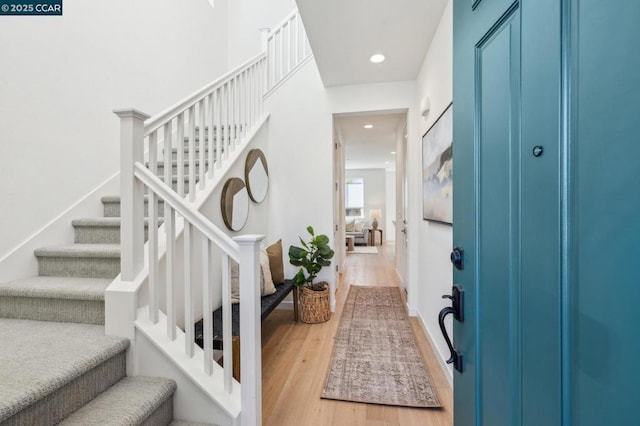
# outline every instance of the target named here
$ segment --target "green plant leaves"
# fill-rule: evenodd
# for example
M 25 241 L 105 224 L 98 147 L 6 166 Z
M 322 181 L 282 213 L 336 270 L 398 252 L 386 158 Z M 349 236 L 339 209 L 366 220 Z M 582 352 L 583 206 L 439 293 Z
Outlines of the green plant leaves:
M 318 245 L 328 244 L 329 242 L 329 238 L 325 235 L 318 235 L 314 240 L 315 244 Z
M 299 236 L 301 244 L 304 248 L 293 246 L 289 246 L 289 255 L 290 263 L 295 266 L 302 266 L 293 279 L 295 285 L 300 286 L 305 284 L 310 286 L 323 267 L 330 266 L 331 260 L 335 254 L 329 245 L 329 238 L 325 235 L 315 235 L 314 230 L 312 226 L 308 226 L 307 231 L 311 236 L 311 240 L 306 242 Z
M 301 268 L 295 276 L 294 275 L 293 281 L 296 286 L 301 286 L 305 284 L 307 282 L 305 277 L 304 270 Z

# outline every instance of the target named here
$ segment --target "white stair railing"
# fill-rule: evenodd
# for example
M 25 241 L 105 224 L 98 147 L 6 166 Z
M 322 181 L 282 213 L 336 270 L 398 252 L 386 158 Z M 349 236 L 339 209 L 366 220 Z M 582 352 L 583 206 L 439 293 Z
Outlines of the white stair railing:
M 267 94 L 274 89 L 292 74 L 312 56 L 312 54 L 301 18 L 297 10 L 294 10 L 286 19 L 266 36 L 266 53 L 268 58 L 267 75 Z
M 123 163 L 130 164 L 122 169 L 123 192 L 121 198 L 122 233 L 121 237 L 122 253 L 121 282 L 141 281 L 139 275 L 146 267 L 148 271 L 148 297 L 149 309 L 139 313 L 149 315 L 144 320 L 156 325 L 162 315 L 166 325 L 165 336 L 168 341 L 175 341 L 178 334 L 184 333 L 184 354 L 191 359 L 200 349 L 195 347 L 194 330 L 194 303 L 202 303 L 203 321 L 203 361 L 200 371 L 209 376 L 219 376 L 218 371 L 222 369 L 223 390 L 229 395 L 240 393 L 242 411 L 241 425 L 261 425 L 261 353 L 259 284 L 259 246 L 262 236 L 248 235 L 232 239 L 213 224 L 188 201 L 159 178 L 144 164 L 142 145 L 146 115 L 134 110 L 119 110 L 115 112 L 121 119 L 121 147 Z M 241 353 L 240 359 L 243 370 L 243 382 L 241 387 L 233 378 L 230 263 L 232 259 L 239 264 L 240 296 L 243 300 L 240 325 Z M 214 363 L 213 346 L 212 298 L 214 283 L 220 282 L 222 291 L 223 325 L 222 335 L 224 367 Z M 178 326 L 176 299 L 178 289 L 184 292 L 184 332 Z M 221 252 L 221 280 L 214 279 L 212 273 L 212 257 L 215 248 Z M 148 244 L 144 245 L 144 190 L 148 193 Z M 165 295 L 164 316 L 160 312 L 160 291 L 164 284 Z M 202 269 L 198 281 L 191 274 L 196 264 Z M 178 228 L 182 228 L 182 253 L 178 248 Z M 158 205 L 161 201 L 164 205 L 164 216 L 160 219 Z M 149 155 L 152 163 L 155 155 L 152 142 Z M 160 255 L 160 246 L 164 247 L 164 256 Z M 195 293 L 202 294 L 200 298 L 193 297 Z M 164 270 L 159 270 L 164 259 Z M 184 272 L 178 277 L 179 268 Z M 158 228 L 161 219 L 165 222 Z M 183 285 L 177 286 L 179 280 Z
M 121 282 L 126 284 L 106 298 L 106 329 L 116 334 L 131 337 L 127 326 L 131 313 L 126 314 L 126 318 L 109 318 L 110 306 L 125 304 L 130 308 L 136 306 L 136 286 L 148 281 L 148 309 L 138 311 L 137 315 L 147 315 L 145 322 L 157 325 L 161 319 L 166 323 L 165 339 L 175 341 L 177 335 L 184 334 L 184 356 L 193 359 L 200 349 L 194 346 L 194 304 L 202 302 L 204 355 L 200 373 L 211 376 L 222 370 L 223 391 L 233 396 L 240 392 L 241 425 L 261 425 L 261 353 L 259 275 L 259 246 L 262 236 L 248 235 L 232 239 L 203 216 L 195 207 L 196 193 L 206 187 L 231 159 L 230 155 L 264 118 L 263 99 L 305 63 L 312 56 L 299 13 L 295 10 L 275 29 L 265 36 L 264 52 L 154 117 L 132 109 L 114 111 L 121 119 Z M 233 380 L 230 260 L 238 262 L 242 303 L 240 323 L 242 386 Z M 221 282 L 223 317 L 223 368 L 213 361 L 212 295 L 214 283 Z M 178 327 L 176 291 L 184 291 L 184 331 Z M 221 253 L 221 281 L 212 277 L 214 250 Z M 148 244 L 144 243 L 144 192 L 148 193 Z M 160 304 L 162 287 L 165 301 L 163 313 Z M 196 263 L 201 268 L 199 274 L 191 274 Z M 163 202 L 164 214 L 160 218 L 158 205 Z M 122 293 L 130 293 L 131 299 L 122 298 Z M 181 235 L 183 251 L 178 250 Z
M 191 201 L 195 196 L 197 182 L 199 190 L 204 188 L 206 179 L 214 176 L 216 169 L 220 169 L 239 143 L 262 117 L 263 109 L 264 77 L 266 62 L 266 54 L 262 53 L 240 67 L 226 74 L 190 96 L 145 122 L 144 135 L 148 142 L 149 152 L 149 169 L 157 174 L 158 161 L 162 161 L 165 183 L 172 187 L 173 169 L 176 170 L 174 186 L 181 197 L 188 193 Z M 159 151 L 153 151 L 157 145 Z M 163 153 L 159 158 L 157 152 Z

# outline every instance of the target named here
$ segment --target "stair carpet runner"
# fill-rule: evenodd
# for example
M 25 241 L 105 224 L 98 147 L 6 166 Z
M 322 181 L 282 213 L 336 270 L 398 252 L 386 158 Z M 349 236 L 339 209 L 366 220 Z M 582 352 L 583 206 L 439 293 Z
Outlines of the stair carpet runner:
M 104 335 L 104 293 L 107 286 L 120 273 L 120 199 L 117 195 L 102 198 L 104 217 L 74 220 L 75 241 L 72 245 L 40 248 L 35 251 L 40 275 L 0 284 L 0 425 L 53 425 L 164 425 L 187 426 L 196 424 L 173 419 L 173 395 L 177 387 L 173 380 L 155 377 L 126 377 L 125 362 L 128 339 Z M 175 177 L 177 165 L 174 148 L 172 166 Z M 163 175 L 163 162 L 159 161 L 159 176 Z M 174 176 L 172 184 L 175 190 L 177 180 Z M 162 202 L 158 208 L 162 216 Z

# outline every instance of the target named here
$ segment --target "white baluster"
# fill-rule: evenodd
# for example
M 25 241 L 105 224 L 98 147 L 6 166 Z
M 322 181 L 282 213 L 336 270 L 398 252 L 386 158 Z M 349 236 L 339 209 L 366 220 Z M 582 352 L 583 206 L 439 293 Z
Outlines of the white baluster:
M 213 371 L 213 323 L 212 314 L 213 310 L 212 305 L 212 284 L 210 279 L 210 252 L 211 244 L 207 237 L 201 234 L 202 242 L 202 280 L 203 302 L 203 339 L 204 361 L 204 369 L 207 374 L 211 375 Z
M 255 64 L 251 67 L 252 77 L 251 81 L 252 83 L 251 89 L 252 95 L 251 103 L 252 111 L 252 123 L 257 123 L 257 102 L 258 100 L 256 94 L 256 89 L 258 77 L 258 73 L 257 64 Z
M 224 115 L 223 139 L 224 155 L 224 160 L 227 160 L 229 157 L 230 133 L 229 129 L 230 125 L 229 118 L 230 112 L 229 108 L 230 100 L 230 89 L 228 81 L 223 87 L 224 93 L 223 105 Z
M 266 91 L 265 88 L 265 80 L 263 76 L 266 71 L 266 64 L 265 59 L 259 63 L 259 73 L 258 84 L 259 88 L 258 92 L 259 92 L 258 100 L 259 102 L 258 115 L 260 118 L 263 114 L 264 100 L 264 95 Z
M 241 137 L 245 137 L 247 129 L 246 128 L 246 119 L 247 101 L 246 92 L 247 94 L 246 87 L 246 72 L 242 71 L 240 75 L 240 94 L 241 92 L 240 115 Z
M 195 179 L 196 175 L 195 146 L 196 148 L 195 141 L 196 129 L 195 118 L 195 107 L 193 104 L 189 109 L 189 120 L 188 124 L 189 128 L 188 166 L 189 174 L 189 198 L 192 202 L 195 198 Z
M 300 36 L 300 27 L 299 23 L 300 21 L 300 17 L 297 13 L 294 19 L 294 42 L 293 55 L 294 67 L 295 65 L 296 67 L 299 62 L 299 58 Z
M 262 96 L 259 90 L 260 90 L 259 84 L 260 80 L 260 72 L 259 63 L 254 64 L 254 106 L 255 110 L 254 115 L 254 122 L 257 122 L 260 114 L 260 103 Z
M 222 89 L 222 88 L 216 90 L 216 167 L 219 168 L 221 167 L 222 159 L 222 110 L 222 100 L 223 96 Z
M 275 61 L 273 60 L 275 57 L 275 41 L 273 35 L 269 39 L 267 55 L 268 61 L 268 67 L 267 76 L 268 88 L 271 89 L 275 84 Z
M 185 165 L 184 156 L 184 114 L 180 113 L 177 117 L 176 124 L 176 135 L 177 143 L 176 141 L 177 155 L 177 191 L 180 195 L 184 197 L 185 193 L 184 185 L 185 177 L 184 169 Z M 173 159 L 170 164 L 165 164 L 165 167 L 172 167 Z
M 153 324 L 157 324 L 159 319 L 158 313 L 159 309 L 158 276 L 158 267 L 157 263 L 158 257 L 158 206 L 156 194 L 152 191 L 149 191 L 148 198 L 148 263 L 149 275 L 149 318 Z M 149 136 L 149 169 L 156 176 L 158 172 L 157 161 L 157 152 L 158 148 L 157 135 L 157 131 L 153 131 Z
M 222 332 L 223 338 L 223 359 L 225 360 L 224 367 L 224 388 L 226 392 L 231 393 L 233 382 L 233 371 L 232 338 L 232 310 L 231 295 L 230 272 L 230 263 L 228 254 L 224 252 L 222 254 L 222 320 L 223 328 Z
M 200 189 L 204 189 L 205 185 L 205 166 L 204 168 L 206 158 L 205 153 L 207 133 L 205 118 L 206 116 L 206 110 L 205 99 L 203 99 L 198 103 L 199 113 L 199 119 L 200 131 L 199 137 L 200 141 L 199 162 L 200 169 L 199 170 L 199 185 Z
M 285 62 L 286 66 L 284 75 L 286 75 L 290 72 L 291 68 L 291 61 L 292 37 L 291 30 L 292 28 L 291 21 L 288 21 L 283 31 L 286 30 L 285 51 L 285 55 L 286 57 Z
M 173 341 L 176 337 L 176 322 L 175 309 L 174 286 L 174 277 L 175 272 L 174 268 L 175 260 L 175 215 L 174 210 L 166 201 L 164 207 L 165 214 L 164 227 L 165 225 L 166 247 L 166 253 L 165 257 L 166 269 L 166 303 L 167 337 Z
M 284 64 L 284 30 L 281 28 L 279 32 L 279 43 L 278 47 L 279 53 L 278 59 L 279 67 L 279 71 L 277 81 L 280 81 L 284 76 L 285 69 Z
M 241 126 L 240 128 L 241 120 L 242 98 L 241 96 L 242 90 L 241 74 L 238 74 L 235 78 L 235 105 L 235 119 L 234 123 L 235 129 L 236 145 L 239 144 L 241 137 Z
M 236 126 L 238 123 L 238 117 L 236 113 L 237 100 L 238 96 L 238 81 L 236 76 L 229 81 L 230 88 L 231 87 L 230 110 L 231 120 L 230 118 L 231 127 L 231 131 L 229 134 L 229 138 L 231 145 L 232 151 L 235 151 L 236 147 Z
M 184 224 L 183 238 L 184 246 L 184 317 L 185 331 L 185 352 L 189 357 L 193 357 L 194 351 L 194 319 L 192 293 L 191 264 L 191 247 L 192 225 L 185 219 Z
M 209 101 L 208 99 L 209 107 L 209 125 L 210 131 L 209 131 L 208 154 L 208 159 L 207 172 L 209 177 L 213 177 L 214 173 L 214 169 L 213 164 L 214 164 L 216 128 L 215 127 L 215 108 L 216 104 L 214 98 L 215 92 L 209 95 Z M 201 167 L 205 167 L 202 164 Z

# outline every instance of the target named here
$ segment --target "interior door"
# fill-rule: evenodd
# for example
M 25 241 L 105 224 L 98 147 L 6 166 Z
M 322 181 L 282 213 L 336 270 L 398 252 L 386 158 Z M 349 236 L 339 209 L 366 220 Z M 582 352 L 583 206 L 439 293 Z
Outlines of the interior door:
M 396 165 L 397 177 L 400 181 L 400 186 L 397 190 L 396 198 L 400 201 L 396 204 L 397 208 L 396 221 L 395 225 L 397 230 L 396 235 L 396 267 L 402 282 L 401 286 L 408 295 L 407 286 L 407 264 L 408 242 L 408 222 L 407 218 L 408 206 L 408 185 L 407 170 L 406 166 L 407 162 L 407 126 L 405 122 L 402 130 L 402 134 L 397 148 L 399 161 Z
M 454 245 L 459 247 L 461 260 L 454 272 L 454 280 L 464 291 L 464 321 L 454 321 L 454 342 L 461 359 L 454 374 L 455 425 L 540 425 L 561 425 L 562 415 L 560 250 L 561 246 L 560 173 L 561 158 L 559 101 L 561 68 L 560 30 L 561 2 L 557 0 L 516 1 L 508 0 L 454 0 Z

